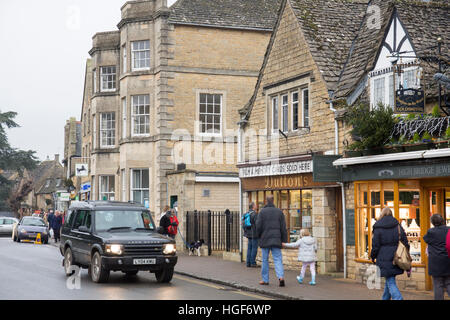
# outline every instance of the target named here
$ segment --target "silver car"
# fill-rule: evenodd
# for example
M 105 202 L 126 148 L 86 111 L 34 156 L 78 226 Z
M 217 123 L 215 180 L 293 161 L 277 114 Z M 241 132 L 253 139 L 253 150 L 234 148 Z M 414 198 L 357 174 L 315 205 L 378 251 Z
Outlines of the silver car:
M 12 235 L 14 226 L 19 222 L 19 220 L 15 218 L 9 217 L 0 217 L 0 235 L 5 235 L 10 236 Z

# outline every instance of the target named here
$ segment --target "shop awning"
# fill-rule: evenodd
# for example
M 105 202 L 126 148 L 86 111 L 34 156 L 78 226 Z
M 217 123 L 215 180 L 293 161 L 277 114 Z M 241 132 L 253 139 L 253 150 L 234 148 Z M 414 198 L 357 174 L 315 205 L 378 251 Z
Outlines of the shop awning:
M 333 166 L 345 166 L 363 164 L 375 163 L 408 160 L 413 160 L 435 158 L 446 157 L 450 157 L 450 147 L 445 149 L 426 150 L 420 151 L 404 152 L 378 155 L 347 158 L 341 158 L 333 162 Z

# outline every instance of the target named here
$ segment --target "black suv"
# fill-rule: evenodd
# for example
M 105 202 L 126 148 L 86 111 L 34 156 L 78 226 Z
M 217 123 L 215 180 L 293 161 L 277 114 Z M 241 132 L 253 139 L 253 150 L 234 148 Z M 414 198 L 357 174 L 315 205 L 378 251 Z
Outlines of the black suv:
M 67 276 L 73 275 L 74 271 L 73 265 L 84 268 L 88 268 L 92 281 L 99 283 L 108 281 L 110 271 L 121 271 L 128 275 L 135 275 L 140 271 L 149 271 L 154 273 L 158 282 L 170 282 L 177 262 L 175 240 L 158 233 L 149 211 L 141 204 L 109 201 L 88 201 L 86 202 L 74 202 L 70 207 L 61 231 L 60 253 L 64 256 L 63 265 Z

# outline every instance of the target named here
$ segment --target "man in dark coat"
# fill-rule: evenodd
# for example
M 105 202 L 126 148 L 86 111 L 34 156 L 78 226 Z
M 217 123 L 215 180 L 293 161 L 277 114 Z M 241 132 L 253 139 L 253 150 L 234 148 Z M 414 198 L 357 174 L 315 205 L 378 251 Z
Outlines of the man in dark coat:
M 60 240 L 60 231 L 62 224 L 62 217 L 60 212 L 58 210 L 53 220 L 53 224 L 54 236 L 55 243 L 59 241 L 57 240 Z
M 449 231 L 449 227 L 446 226 L 443 218 L 440 214 L 436 214 L 431 217 L 431 223 L 433 224 L 434 228 L 429 229 L 427 233 L 423 238 L 428 245 L 428 273 L 433 277 L 434 296 L 435 300 L 444 300 L 444 293 L 445 289 L 450 297 L 450 260 L 446 248 L 446 236 Z
M 395 277 L 398 275 L 403 274 L 404 271 L 396 265 L 393 264 L 394 256 L 399 243 L 399 238 L 409 251 L 409 244 L 405 232 L 397 220 L 392 215 L 392 211 L 388 208 L 384 208 L 381 213 L 379 219 L 373 226 L 373 233 L 371 258 L 380 269 L 381 277 L 386 277 L 385 288 L 382 298 L 384 300 L 403 300 L 402 296 L 396 284 Z
M 256 232 L 256 222 L 257 216 L 256 209 L 256 205 L 253 201 L 249 206 L 249 210 L 246 214 L 250 214 L 250 219 L 251 227 L 246 227 L 243 220 L 243 225 L 244 235 L 248 240 L 247 255 L 247 259 L 246 263 L 247 267 L 257 267 L 256 260 L 257 253 L 258 247 L 258 238 Z
M 259 239 L 259 245 L 262 251 L 262 268 L 261 272 L 262 278 L 261 285 L 268 285 L 269 281 L 269 264 L 268 260 L 270 251 L 271 251 L 275 267 L 275 271 L 279 280 L 279 286 L 285 286 L 284 276 L 284 272 L 281 249 L 283 243 L 287 242 L 287 234 L 285 217 L 282 211 L 274 206 L 274 198 L 272 194 L 267 197 L 267 204 L 258 215 L 256 223 L 256 232 Z

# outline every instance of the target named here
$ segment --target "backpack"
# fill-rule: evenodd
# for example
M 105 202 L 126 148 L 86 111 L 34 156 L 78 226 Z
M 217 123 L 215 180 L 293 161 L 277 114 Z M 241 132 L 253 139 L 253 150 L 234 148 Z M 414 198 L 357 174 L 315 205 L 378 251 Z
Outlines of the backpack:
M 250 217 L 251 219 L 251 214 L 250 212 L 246 212 L 248 213 L 244 214 L 243 219 L 242 217 L 243 223 L 244 228 L 251 228 L 251 222 Z
M 168 225 L 168 230 L 169 234 L 174 235 L 178 234 L 177 233 L 177 227 L 179 223 L 177 217 L 174 215 L 173 214 L 170 218 L 170 223 L 173 224 L 171 223 L 175 222 L 177 226 Z
M 450 229 L 447 230 L 446 241 L 446 248 L 449 259 L 450 257 Z
M 394 255 L 394 257 L 393 264 L 398 266 L 401 269 L 407 271 L 411 270 L 412 259 L 409 253 L 409 251 L 401 241 L 401 234 L 400 225 L 398 225 L 399 239 L 399 241 L 397 249 Z

